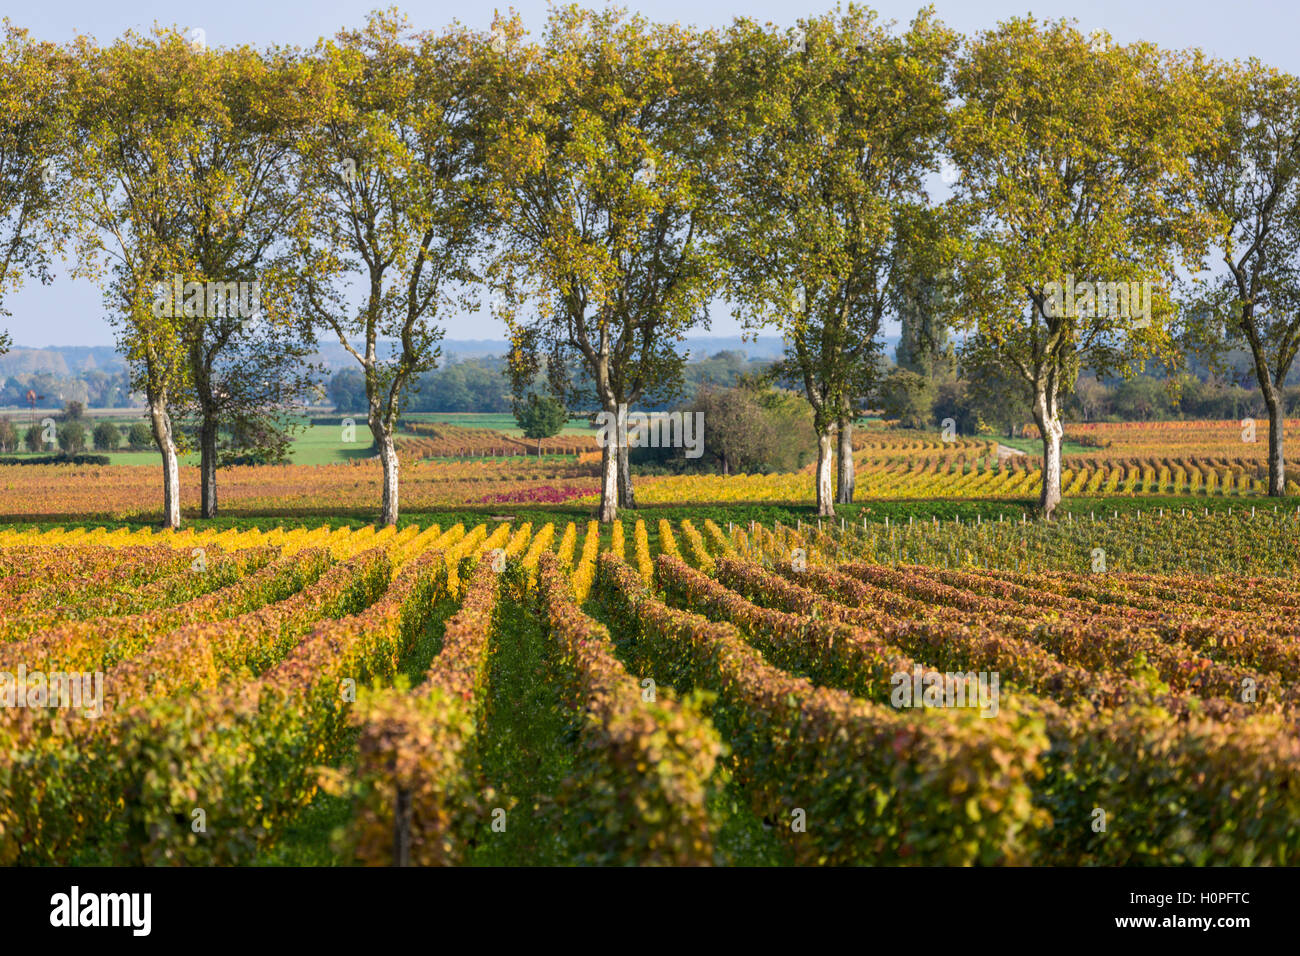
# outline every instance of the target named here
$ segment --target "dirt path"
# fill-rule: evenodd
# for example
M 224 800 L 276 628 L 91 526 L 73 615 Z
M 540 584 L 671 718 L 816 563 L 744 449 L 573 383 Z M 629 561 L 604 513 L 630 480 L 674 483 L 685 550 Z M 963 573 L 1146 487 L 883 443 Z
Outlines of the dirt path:
M 1023 456 L 1026 452 L 997 443 L 997 461 L 1000 463 L 1007 458 L 1017 456 Z

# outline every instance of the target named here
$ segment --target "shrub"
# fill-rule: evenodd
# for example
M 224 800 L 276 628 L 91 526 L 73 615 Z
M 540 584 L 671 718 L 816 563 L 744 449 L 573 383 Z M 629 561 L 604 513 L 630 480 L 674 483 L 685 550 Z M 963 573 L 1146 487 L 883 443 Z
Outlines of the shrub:
M 24 438 L 24 443 L 29 451 L 34 453 L 39 452 L 45 448 L 44 435 L 44 427 L 38 424 L 33 424 L 25 431 Z
M 135 423 L 130 427 L 127 437 L 128 446 L 133 451 L 142 451 L 147 450 L 154 446 L 154 440 L 152 432 L 149 426 L 142 423 Z
M 93 442 L 95 449 L 103 451 L 112 451 L 117 449 L 121 441 L 121 433 L 117 426 L 110 422 L 100 422 L 93 430 Z
M 84 450 L 86 439 L 86 429 L 79 420 L 69 420 L 58 427 L 58 442 L 61 449 L 68 454 L 76 454 Z

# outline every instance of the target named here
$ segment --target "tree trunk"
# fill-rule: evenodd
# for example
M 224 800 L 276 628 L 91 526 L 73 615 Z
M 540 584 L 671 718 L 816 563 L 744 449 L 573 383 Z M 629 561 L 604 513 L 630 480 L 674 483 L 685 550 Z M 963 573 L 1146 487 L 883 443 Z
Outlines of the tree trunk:
M 599 520 L 603 523 L 611 523 L 616 519 L 618 507 L 618 452 L 616 440 L 607 441 L 602 449 L 602 484 Z
M 1062 475 L 1061 446 L 1063 427 L 1060 421 L 1054 396 L 1048 396 L 1046 388 L 1040 388 L 1035 398 L 1033 415 L 1039 429 L 1043 446 L 1043 469 L 1039 503 L 1044 519 L 1051 520 L 1061 500 L 1061 479 Z
M 1284 445 L 1284 410 L 1280 395 L 1273 389 L 1269 389 L 1264 392 L 1269 415 L 1269 450 L 1268 457 L 1269 479 L 1269 496 L 1278 497 L 1284 496 L 1286 483 Z
M 201 511 L 202 518 L 215 518 L 217 514 L 217 423 L 215 415 L 205 410 L 200 428 Z
M 164 500 L 162 524 L 165 528 L 178 529 L 181 522 L 180 507 L 179 466 L 177 454 L 173 438 L 172 425 L 166 407 L 166 400 L 164 396 L 150 399 L 150 412 L 153 435 L 162 457 L 163 470 Z
M 620 508 L 636 508 L 630 473 L 630 449 L 625 445 L 619 449 L 618 462 L 618 494 Z
M 412 866 L 410 861 L 412 818 L 411 793 L 407 788 L 398 787 L 395 797 L 393 866 L 406 867 Z
M 818 436 L 818 457 L 816 469 L 816 492 L 818 516 L 834 516 L 834 506 L 832 495 L 833 441 L 833 429 L 829 428 Z
M 378 420 L 370 422 L 383 470 L 383 486 L 381 512 L 381 525 L 386 526 L 396 526 L 399 507 L 399 463 L 393 439 L 392 430 Z
M 853 501 L 855 486 L 855 472 L 852 445 L 852 418 L 846 415 L 838 420 L 838 457 L 837 468 L 836 503 L 847 504 Z
M 1276 497 L 1284 496 L 1286 483 L 1284 448 L 1284 404 L 1279 385 L 1285 381 L 1293 359 L 1284 360 L 1280 351 L 1277 357 L 1280 364 L 1272 371 L 1259 334 L 1252 303 L 1243 303 L 1239 325 L 1250 345 L 1255 373 L 1269 418 L 1269 445 L 1268 458 L 1269 480 L 1269 495 Z M 1239 408 L 1234 414 L 1234 419 L 1241 420 Z
M 200 334 L 192 342 L 190 348 L 190 364 L 194 390 L 200 416 L 199 438 L 201 495 L 200 515 L 207 520 L 217 516 L 217 493 L 216 489 L 218 422 L 218 411 L 214 391 L 211 362 L 207 361 L 203 338 Z

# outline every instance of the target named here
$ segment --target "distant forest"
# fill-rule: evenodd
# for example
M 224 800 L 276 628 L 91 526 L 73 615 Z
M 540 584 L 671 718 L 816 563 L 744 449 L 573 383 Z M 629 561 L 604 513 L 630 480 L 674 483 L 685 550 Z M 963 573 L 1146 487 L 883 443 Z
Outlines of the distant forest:
M 420 376 L 408 394 L 404 409 L 411 412 L 511 412 L 511 386 L 504 357 L 492 356 L 455 361 Z M 681 387 L 654 399 L 638 403 L 638 408 L 648 411 L 663 410 L 676 406 L 681 400 L 692 398 L 702 385 L 733 387 L 745 377 L 755 377 L 766 372 L 773 362 L 767 358 L 750 359 L 741 351 L 725 350 L 684 365 Z M 366 405 L 365 382 L 358 370 L 344 368 L 330 375 L 327 389 L 329 401 L 342 413 L 364 412 Z M 594 388 L 580 389 L 592 395 L 593 409 L 576 409 L 572 411 L 595 411 Z M 575 377 L 581 383 L 581 376 L 575 369 Z

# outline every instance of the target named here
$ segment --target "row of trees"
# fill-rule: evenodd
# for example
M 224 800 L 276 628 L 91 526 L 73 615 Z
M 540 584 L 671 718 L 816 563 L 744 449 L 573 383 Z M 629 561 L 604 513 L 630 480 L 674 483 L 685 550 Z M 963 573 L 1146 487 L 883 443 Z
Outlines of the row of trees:
M 22 373 L 6 377 L 0 387 L 0 406 L 29 406 L 29 391 L 36 396 L 35 407 L 42 409 L 58 408 L 70 400 L 81 401 L 88 407 L 102 408 L 109 407 L 120 408 L 130 404 L 130 386 L 126 372 L 111 372 L 92 369 L 66 376 L 56 375 L 48 372 Z
M 1106 382 L 1082 373 L 1071 392 L 1062 397 L 1062 413 L 1067 422 L 1117 422 L 1267 418 L 1268 412 L 1261 391 L 1216 381 L 1204 381 L 1190 374 L 1172 376 L 1138 375 Z M 907 428 L 934 429 L 950 418 L 958 434 L 996 433 L 1016 438 L 1033 415 L 1021 389 L 991 387 L 986 379 L 969 380 L 955 374 L 934 379 L 904 368 L 895 368 L 884 376 L 879 393 L 879 404 L 884 416 Z M 1300 385 L 1289 385 L 1280 390 L 1282 409 L 1286 418 L 1300 417 Z
M 81 420 L 75 419 L 53 424 L 32 424 L 22 431 L 22 444 L 32 453 L 59 451 L 69 454 L 76 454 L 85 450 L 88 437 L 97 451 L 118 451 L 125 437 L 128 448 L 133 451 L 143 451 L 154 447 L 153 438 L 149 428 L 142 423 L 135 423 L 125 430 L 110 422 L 101 422 L 90 428 Z M 17 451 L 19 443 L 19 430 L 8 418 L 0 418 L 0 452 Z
M 514 403 L 527 400 L 527 395 L 512 395 L 512 384 L 505 360 L 497 355 L 444 362 L 441 367 L 423 374 L 414 381 L 402 403 L 403 410 L 414 412 L 470 412 L 499 413 L 511 411 Z M 705 357 L 692 356 L 683 369 L 681 395 L 664 395 L 659 403 L 642 401 L 639 406 L 645 410 L 666 410 L 682 395 L 693 395 L 698 388 L 707 384 L 732 386 L 743 378 L 768 372 L 772 364 L 771 359 L 749 359 L 743 351 L 724 350 Z M 367 404 L 364 376 L 356 368 L 341 368 L 330 375 L 326 390 L 327 396 L 339 412 L 365 412 Z M 584 369 L 582 363 L 572 363 L 572 374 L 581 392 Z M 531 385 L 534 390 L 547 388 L 546 376 L 541 376 Z M 588 383 L 586 390 L 588 403 L 594 402 L 594 393 Z
M 722 31 L 658 24 L 622 12 L 553 8 L 540 39 L 526 39 L 518 20 L 498 18 L 490 31 L 411 32 L 393 12 L 308 50 L 207 49 L 174 31 L 58 47 L 6 31 L 0 152 L 1 292 L 22 273 L 47 279 L 50 250 L 75 246 L 79 271 L 98 277 L 164 459 L 165 524 L 179 524 L 175 414 L 181 408 L 199 417 L 204 514 L 214 514 L 222 420 L 271 418 L 300 387 L 296 377 L 317 332 L 335 336 L 357 361 L 384 478 L 382 521 L 397 520 L 399 469 L 392 438 L 403 394 L 439 360 L 440 318 L 488 288 L 511 331 L 510 374 L 523 389 L 543 376 L 561 405 L 610 412 L 676 392 L 682 379 L 684 334 L 708 321 L 708 303 L 724 295 L 749 328 L 776 327 L 788 344 L 778 375 L 801 386 L 814 412 L 819 513 L 853 497 L 852 417 L 875 380 L 884 317 L 920 307 L 960 333 L 963 364 L 1020 383 L 1044 440 L 1043 512 L 1050 517 L 1060 499 L 1061 404 L 1082 367 L 1126 374 L 1194 342 L 1205 353 L 1246 342 L 1270 413 L 1270 493 L 1283 493 L 1283 437 L 1279 391 L 1300 346 L 1297 270 L 1300 83 L 1258 63 L 1232 64 L 1081 33 L 1070 23 L 1016 19 L 964 39 L 925 9 L 901 32 L 853 5 L 784 29 L 741 18 Z M 1139 322 L 1115 304 L 1061 308 L 1053 289 L 1070 280 L 1153 283 L 1153 306 Z M 604 448 L 601 519 L 634 502 L 627 448 Z M 212 282 L 259 279 L 256 314 L 211 305 Z M 174 277 L 206 285 L 209 300 L 159 308 L 158 293 Z M 941 169 L 953 195 L 935 203 L 926 186 Z M 1173 296 L 1183 269 L 1198 281 Z
M 401 406 L 406 411 L 471 412 L 499 413 L 511 411 L 510 382 L 504 372 L 505 361 L 495 357 L 490 359 L 476 359 L 448 364 L 417 377 Z M 334 372 L 328 382 L 327 395 L 336 409 L 342 413 L 365 412 L 368 407 L 365 376 L 357 368 L 345 368 Z

